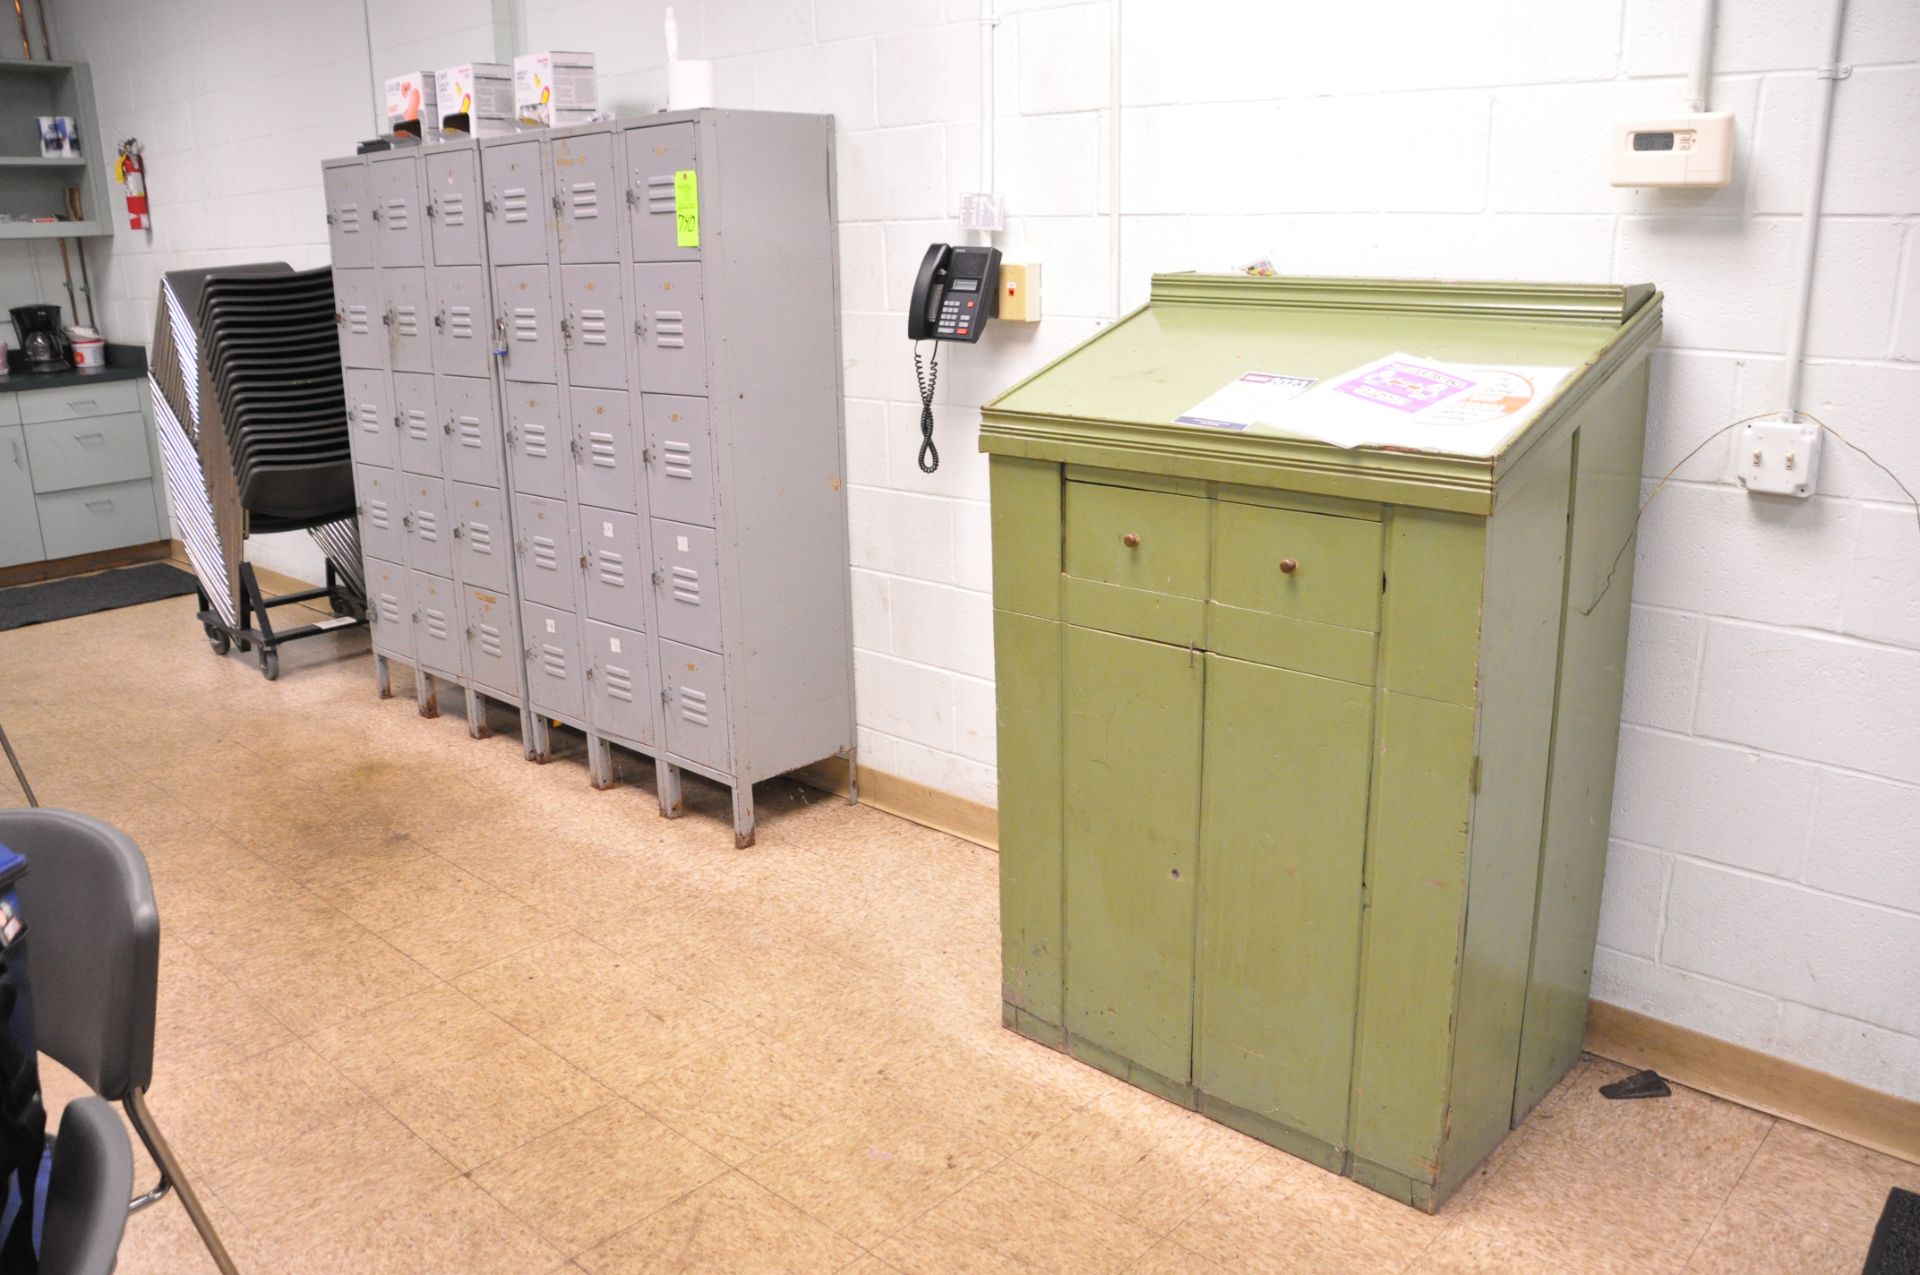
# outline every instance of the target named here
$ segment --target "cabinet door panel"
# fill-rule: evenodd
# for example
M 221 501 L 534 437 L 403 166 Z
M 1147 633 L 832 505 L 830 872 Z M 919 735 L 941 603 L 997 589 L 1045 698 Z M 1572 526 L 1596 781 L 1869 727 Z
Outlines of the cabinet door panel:
M 488 216 L 487 240 L 495 266 L 546 262 L 549 207 L 542 173 L 539 142 L 530 140 L 484 149 L 482 164 Z
M 715 526 L 713 457 L 706 398 L 644 394 L 642 413 L 646 434 L 649 510 L 654 516 L 697 525 Z
M 574 433 L 574 452 L 576 459 L 576 496 L 580 503 L 615 509 L 635 509 L 638 496 L 635 474 L 634 436 L 628 395 L 617 390 L 573 389 L 570 395 Z
M 45 557 L 35 503 L 27 450 L 23 430 L 18 426 L 0 427 L 0 567 L 40 561 Z
M 448 147 L 428 154 L 424 159 L 434 263 L 441 266 L 481 264 L 481 199 L 478 194 L 477 154 L 473 149 Z
M 450 376 L 441 378 L 439 385 L 442 411 L 447 421 L 448 452 L 447 456 L 448 476 L 459 481 L 496 486 L 501 483 L 500 438 L 492 383 L 484 379 Z
M 336 269 L 368 267 L 374 263 L 369 229 L 373 224 L 369 209 L 367 169 L 364 163 L 325 168 L 323 175 L 332 263 Z
M 561 268 L 563 301 L 566 318 L 565 341 L 569 384 L 622 390 L 627 386 L 626 345 L 627 323 L 620 285 L 621 268 L 614 265 L 568 265 Z
M 1191 1078 L 1195 869 L 1198 851 L 1204 662 L 1185 649 L 1069 626 L 1066 636 L 1065 772 L 1066 778 L 1066 1027 L 1073 1043 L 1085 1042 L 1178 1083 Z
M 676 265 L 640 265 L 635 267 L 633 301 L 638 322 L 640 388 L 653 393 L 700 395 L 708 393 L 701 267 L 697 264 Z
M 585 586 L 585 610 L 591 618 L 629 629 L 645 629 L 645 596 L 649 575 L 642 552 L 638 516 L 628 513 L 580 506 L 580 528 L 583 550 L 587 559 Z
M 381 296 L 377 271 L 370 269 L 336 269 L 333 274 L 336 297 L 336 316 L 343 362 L 349 367 L 384 371 L 389 365 L 389 343 L 385 304 Z
M 431 310 L 428 303 L 425 268 L 406 269 L 388 269 L 379 271 L 381 287 L 386 297 L 386 321 L 390 324 L 389 339 L 392 370 L 428 373 L 433 371 Z
M 629 189 L 633 204 L 632 225 L 633 259 L 641 262 L 697 259 L 701 253 L 698 245 L 680 246 L 676 212 L 675 173 L 695 169 L 695 128 L 690 122 L 630 129 L 626 135 Z
M 402 157 L 369 164 L 369 184 L 376 208 L 373 221 L 376 227 L 374 260 L 377 265 L 388 267 L 410 267 L 424 264 L 424 242 L 417 160 L 411 154 Z
M 559 392 L 553 385 L 507 383 L 503 391 L 508 413 L 508 440 L 513 452 L 512 486 L 521 491 L 554 499 L 564 499 L 571 456 L 566 432 L 561 418 Z
M 582 625 L 588 670 L 589 717 L 593 725 L 611 735 L 640 746 L 652 746 L 655 696 L 649 674 L 649 664 L 645 638 L 638 632 L 588 620 Z
M 397 428 L 387 374 L 352 367 L 344 372 L 352 457 L 357 462 L 391 468 L 397 467 Z
M 1370 687 L 1209 655 L 1206 659 L 1205 772 L 1199 873 L 1195 1085 L 1204 1092 L 1337 1147 L 1346 1133 L 1359 960 L 1361 904 L 1374 696 Z
M 495 302 L 503 355 L 501 365 L 503 377 L 516 381 L 549 383 L 557 381 L 557 323 L 545 266 L 518 266 L 495 269 Z
M 461 655 L 464 647 L 463 627 L 460 616 L 459 592 L 452 580 L 416 570 L 411 578 L 414 628 L 418 657 L 421 664 L 430 671 L 457 678 L 463 676 Z
M 564 610 L 574 609 L 573 579 L 580 573 L 565 501 L 522 494 L 515 499 L 521 587 L 526 600 Z
M 471 587 L 465 594 L 465 629 L 467 666 L 476 685 L 503 700 L 519 701 L 522 670 L 522 655 L 510 601 L 499 592 Z
M 468 585 L 502 591 L 510 589 L 510 535 L 505 514 L 506 498 L 500 488 L 454 481 L 450 486 L 453 509 L 456 562 L 461 580 Z
M 560 210 L 557 229 L 562 263 L 615 262 L 620 258 L 619 210 L 622 199 L 614 156 L 616 140 L 611 132 L 553 139 L 552 158 Z
M 479 378 L 486 378 L 490 371 L 492 317 L 487 303 L 484 268 L 474 265 L 435 268 L 436 302 L 433 343 L 435 364 L 440 372 Z
M 402 469 L 409 473 L 436 476 L 443 475 L 442 441 L 445 431 L 438 409 L 435 380 L 432 375 L 423 373 L 396 373 L 392 376 L 394 397 L 399 426 L 399 451 Z

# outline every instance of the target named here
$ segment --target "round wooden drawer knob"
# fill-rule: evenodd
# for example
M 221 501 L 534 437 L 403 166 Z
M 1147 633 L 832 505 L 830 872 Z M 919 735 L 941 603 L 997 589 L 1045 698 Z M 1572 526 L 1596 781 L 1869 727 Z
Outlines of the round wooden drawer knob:
M 1298 570 L 1299 565 L 1296 559 L 1289 557 L 1281 559 L 1279 566 L 1282 573 L 1290 575 L 1294 573 Z
M 1141 542 L 1139 535 L 1132 533 L 1125 533 L 1122 538 L 1123 544 L 1129 548 L 1137 548 Z

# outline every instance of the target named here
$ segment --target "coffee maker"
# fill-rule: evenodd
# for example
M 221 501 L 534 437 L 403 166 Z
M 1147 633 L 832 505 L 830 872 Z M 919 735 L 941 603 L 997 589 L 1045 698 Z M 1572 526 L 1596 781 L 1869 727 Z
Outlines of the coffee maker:
M 21 354 L 28 372 L 51 372 L 65 370 L 71 367 L 71 347 L 62 328 L 60 307 L 51 303 L 14 307 L 10 312 L 13 325 L 19 340 Z

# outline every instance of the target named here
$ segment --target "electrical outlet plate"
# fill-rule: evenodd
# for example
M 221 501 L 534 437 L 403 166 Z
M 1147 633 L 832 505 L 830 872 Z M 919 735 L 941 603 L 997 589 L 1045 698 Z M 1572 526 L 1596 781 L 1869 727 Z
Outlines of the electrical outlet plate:
M 961 195 L 960 218 L 962 228 L 966 230 L 996 232 L 1004 230 L 1004 215 L 1001 196 L 995 193 L 969 193 Z
M 1737 438 L 1734 469 L 1736 477 L 1750 493 L 1778 494 L 1803 498 L 1811 496 L 1816 488 L 1821 439 L 1819 427 L 1787 416 L 1746 423 Z

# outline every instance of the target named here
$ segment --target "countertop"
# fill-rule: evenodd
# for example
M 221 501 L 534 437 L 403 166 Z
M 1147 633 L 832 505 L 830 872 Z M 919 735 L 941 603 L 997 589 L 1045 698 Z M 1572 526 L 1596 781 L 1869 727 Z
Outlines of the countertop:
M 0 393 L 15 393 L 46 389 L 70 388 L 74 386 L 140 378 L 146 376 L 147 364 L 144 347 L 136 345 L 108 344 L 107 349 L 107 366 L 96 371 L 67 371 L 35 373 L 22 370 L 24 362 L 19 351 L 10 349 L 8 357 L 12 370 L 11 374 L 0 378 Z

